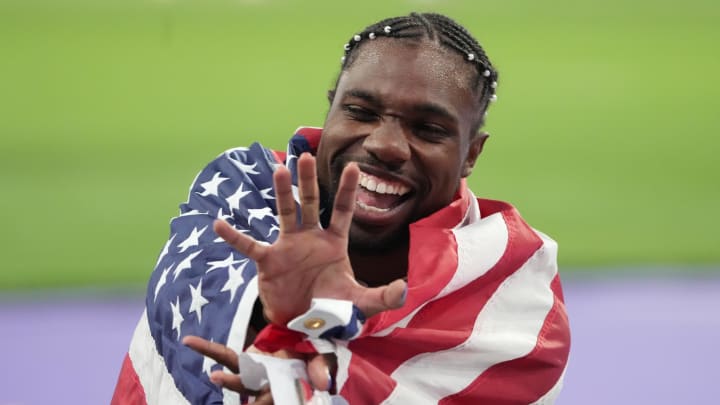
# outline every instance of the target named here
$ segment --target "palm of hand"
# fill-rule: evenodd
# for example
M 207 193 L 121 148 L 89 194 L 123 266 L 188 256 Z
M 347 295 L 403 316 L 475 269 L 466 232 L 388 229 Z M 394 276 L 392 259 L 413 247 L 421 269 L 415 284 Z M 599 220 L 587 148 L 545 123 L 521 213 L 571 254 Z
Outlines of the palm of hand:
M 269 247 L 267 254 L 263 259 L 257 262 L 259 276 L 258 285 L 266 316 L 271 322 L 285 324 L 291 319 L 307 310 L 313 297 L 348 299 L 352 296 L 352 290 L 357 286 L 347 254 L 347 240 L 321 229 L 317 228 L 282 234 L 276 242 Z
M 290 174 L 283 166 L 275 172 L 273 178 L 275 186 L 278 217 L 280 224 L 280 235 L 274 244 L 266 245 L 236 231 L 223 221 L 216 221 L 214 227 L 216 232 L 239 251 L 255 261 L 257 265 L 259 294 L 264 308 L 265 315 L 271 322 L 282 325 L 307 310 L 313 297 L 350 300 L 369 317 L 380 311 L 399 307 L 403 304 L 405 284 L 402 280 L 397 280 L 389 285 L 375 288 L 363 288 L 355 280 L 347 251 L 349 231 L 354 207 L 359 170 L 355 164 L 348 165 L 342 173 L 330 223 L 327 229 L 319 227 L 319 198 L 314 157 L 304 153 L 298 160 L 298 188 L 300 200 L 301 220 L 298 224 Z

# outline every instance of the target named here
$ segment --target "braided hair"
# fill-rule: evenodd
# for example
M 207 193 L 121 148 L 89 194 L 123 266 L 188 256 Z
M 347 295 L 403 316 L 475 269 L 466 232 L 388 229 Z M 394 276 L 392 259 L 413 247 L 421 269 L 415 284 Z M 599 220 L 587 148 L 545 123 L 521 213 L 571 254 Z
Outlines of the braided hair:
M 387 18 L 367 27 L 361 32 L 353 36 L 344 46 L 344 55 L 342 61 L 341 72 L 347 70 L 353 63 L 359 54 L 358 50 L 362 44 L 382 36 L 392 38 L 414 39 L 435 41 L 445 47 L 458 53 L 469 63 L 474 65 L 476 73 L 472 85 L 479 97 L 479 103 L 482 111 L 486 111 L 489 103 L 496 100 L 496 91 L 498 80 L 498 72 L 492 65 L 481 45 L 465 28 L 449 17 L 434 13 L 412 13 L 406 16 Z M 484 120 L 484 113 L 477 126 L 481 126 Z

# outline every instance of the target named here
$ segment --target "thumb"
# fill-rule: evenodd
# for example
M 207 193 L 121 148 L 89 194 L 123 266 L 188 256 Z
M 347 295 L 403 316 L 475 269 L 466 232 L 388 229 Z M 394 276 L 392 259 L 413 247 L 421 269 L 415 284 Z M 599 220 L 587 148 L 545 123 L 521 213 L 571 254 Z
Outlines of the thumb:
M 363 313 L 368 318 L 369 318 L 383 311 L 400 308 L 404 305 L 407 293 L 407 284 L 403 279 L 398 279 L 385 286 L 373 288 L 367 288 L 361 287 L 363 291 L 355 302 L 355 304 Z

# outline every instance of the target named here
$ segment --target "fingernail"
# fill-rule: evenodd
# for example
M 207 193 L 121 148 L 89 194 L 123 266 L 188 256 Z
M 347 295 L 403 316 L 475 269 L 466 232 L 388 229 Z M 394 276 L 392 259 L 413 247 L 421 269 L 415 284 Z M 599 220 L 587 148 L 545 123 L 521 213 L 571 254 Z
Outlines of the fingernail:
M 401 296 L 401 305 L 404 305 L 406 300 L 408 291 L 408 286 L 406 282 L 402 295 Z

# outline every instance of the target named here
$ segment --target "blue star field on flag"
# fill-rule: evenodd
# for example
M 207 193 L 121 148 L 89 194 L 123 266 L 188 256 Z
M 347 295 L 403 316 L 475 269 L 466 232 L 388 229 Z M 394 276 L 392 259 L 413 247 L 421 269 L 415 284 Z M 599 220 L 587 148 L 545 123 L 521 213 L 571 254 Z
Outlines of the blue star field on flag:
M 198 174 L 189 191 L 188 200 L 180 206 L 180 215 L 171 220 L 169 239 L 162 250 L 148 284 L 146 303 L 148 320 L 157 351 L 162 357 L 178 388 L 191 403 L 223 403 L 222 390 L 210 382 L 208 376 L 212 370 L 222 369 L 222 366 L 184 346 L 181 341 L 184 336 L 194 335 L 225 344 L 241 300 L 247 288 L 256 276 L 255 263 L 233 249 L 213 232 L 213 221 L 222 219 L 257 240 L 273 243 L 279 234 L 272 179 L 272 173 L 278 164 L 275 153 L 255 142 L 250 148 L 236 148 L 223 153 Z M 288 145 L 286 164 L 292 173 L 293 183 L 297 184 L 296 161 L 300 154 L 311 149 L 305 138 L 297 133 Z M 254 303 L 257 292 L 247 298 Z

